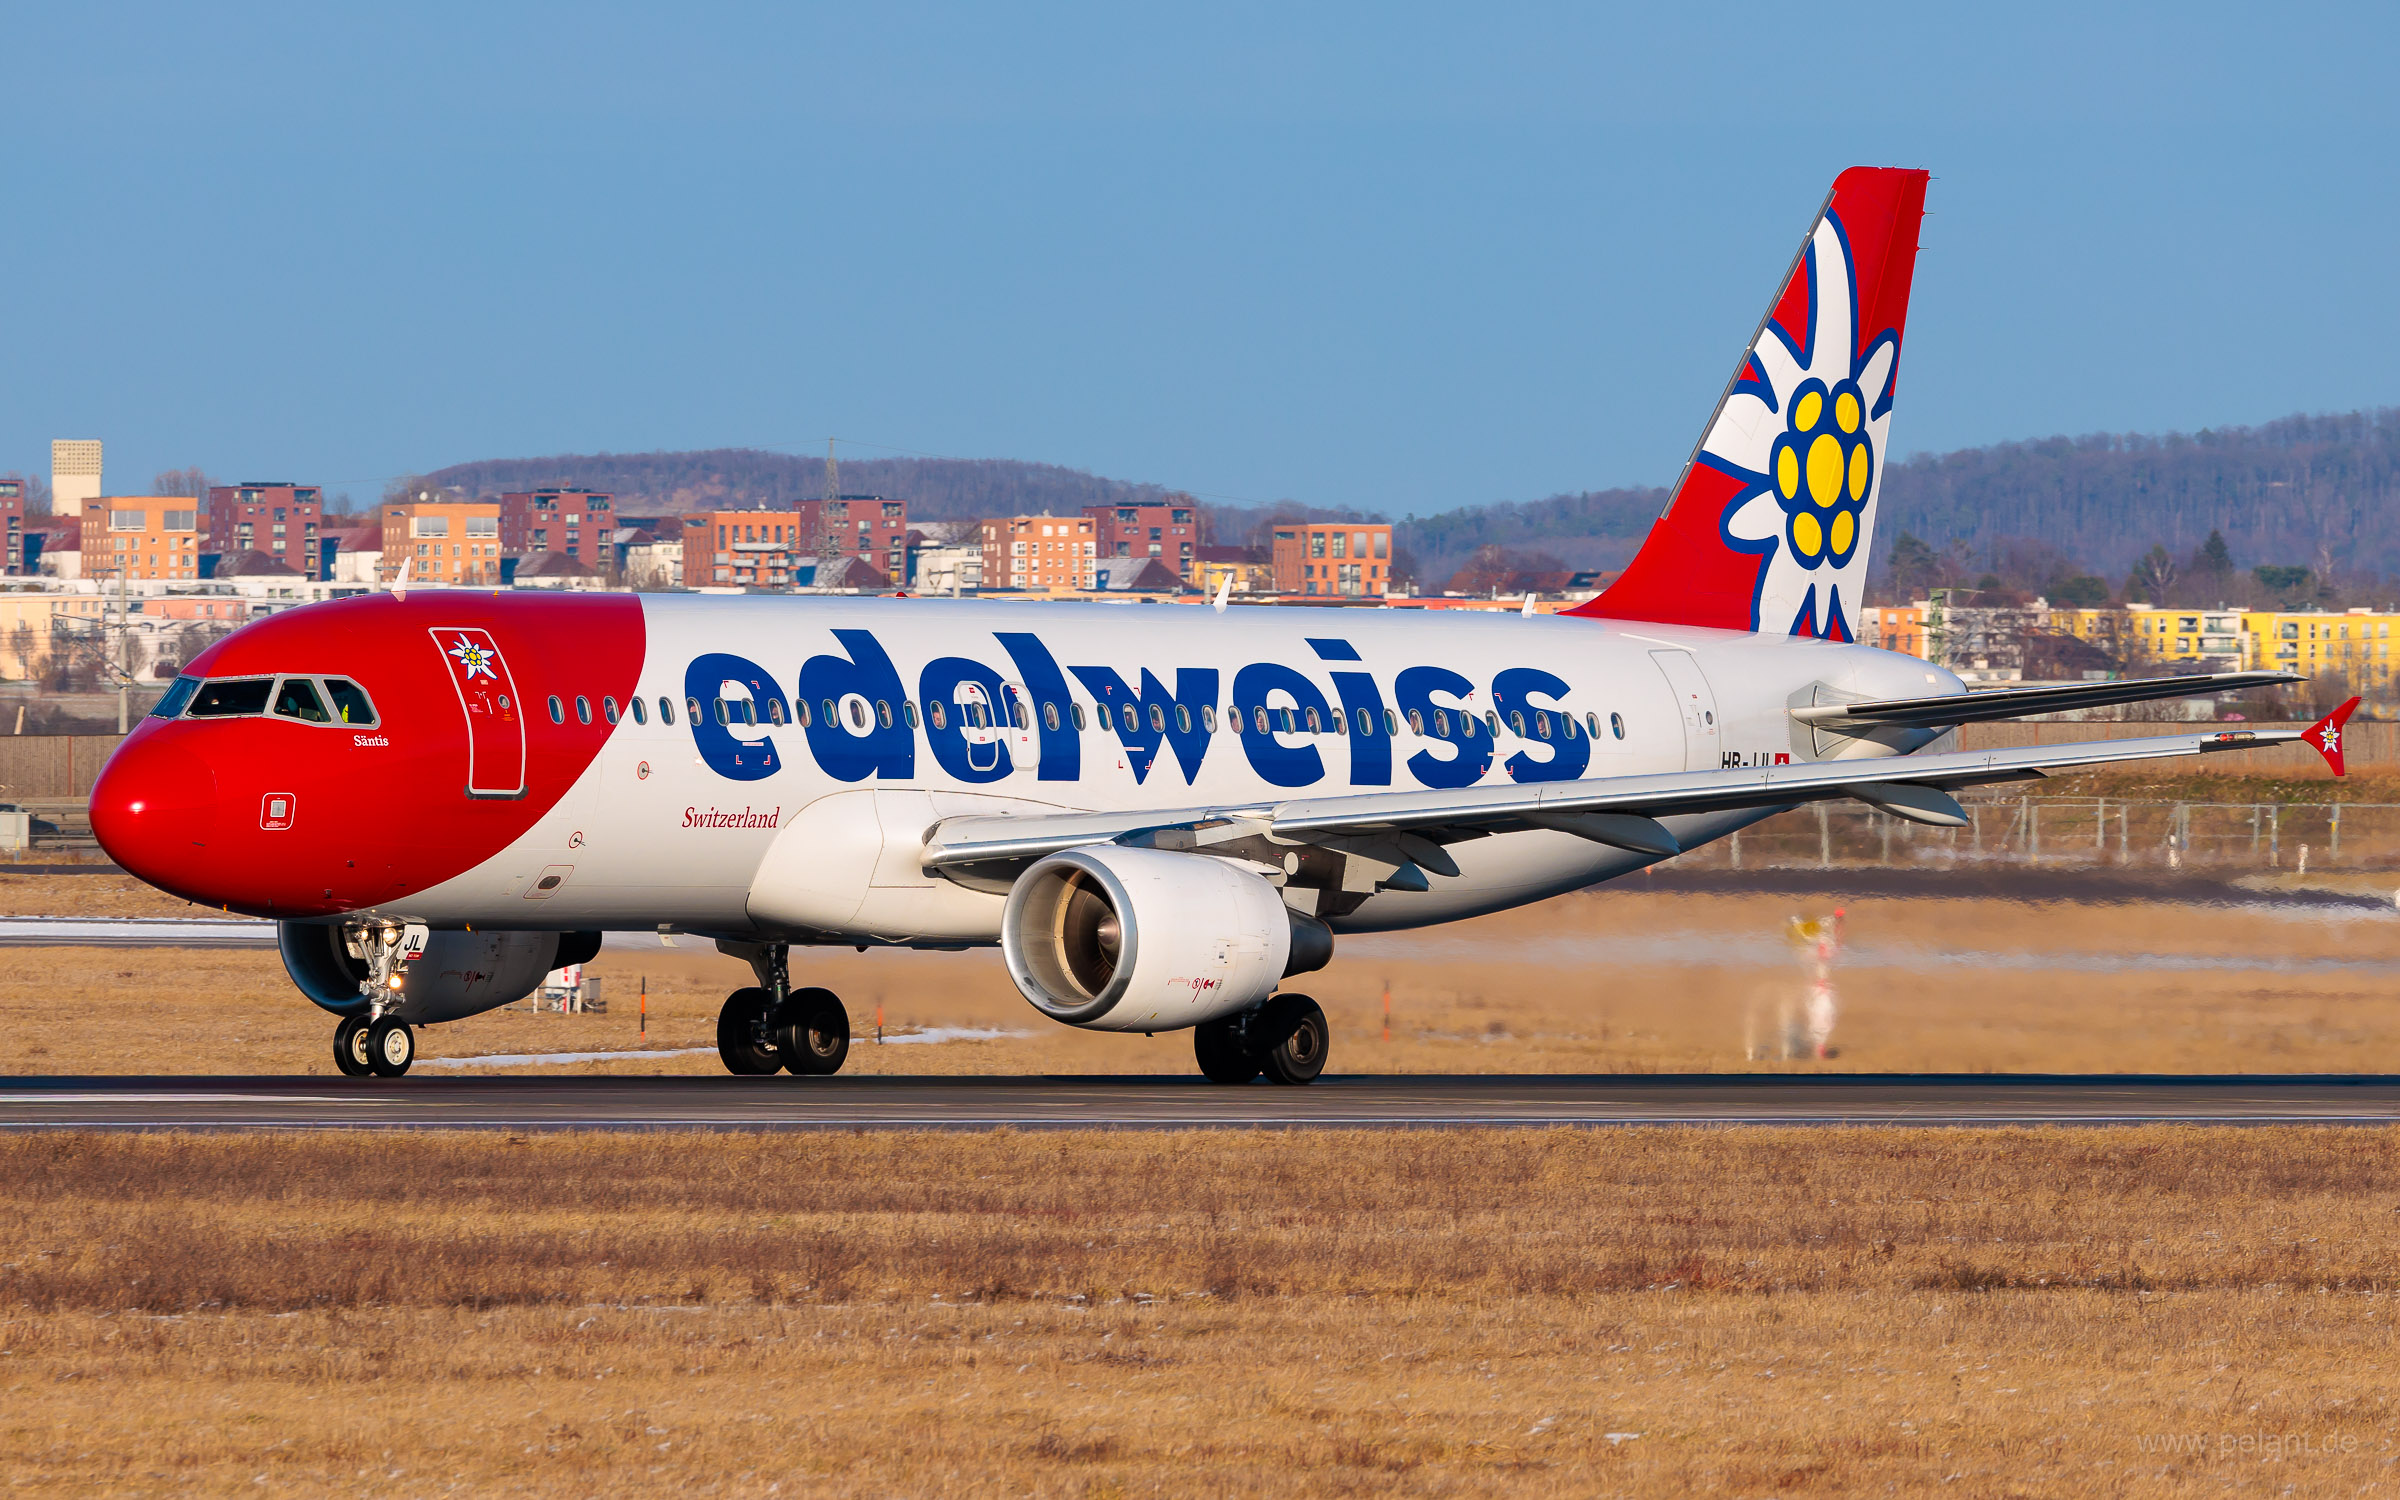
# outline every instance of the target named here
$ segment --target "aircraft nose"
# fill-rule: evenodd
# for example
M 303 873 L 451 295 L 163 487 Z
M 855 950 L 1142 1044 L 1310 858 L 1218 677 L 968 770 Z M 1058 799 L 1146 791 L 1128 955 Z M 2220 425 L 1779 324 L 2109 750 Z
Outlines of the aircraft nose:
M 169 737 L 154 733 L 128 739 L 110 759 L 94 785 L 89 807 L 92 829 L 103 848 L 116 863 L 143 880 L 190 899 L 212 903 L 210 874 L 217 855 L 210 847 L 216 836 L 218 787 L 213 769 Z

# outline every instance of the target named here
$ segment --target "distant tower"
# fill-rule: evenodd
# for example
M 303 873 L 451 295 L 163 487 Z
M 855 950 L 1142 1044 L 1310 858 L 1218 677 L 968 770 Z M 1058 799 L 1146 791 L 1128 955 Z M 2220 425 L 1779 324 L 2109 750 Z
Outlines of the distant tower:
M 80 516 L 86 502 L 98 499 L 102 493 L 102 442 L 98 440 L 54 440 L 52 444 L 52 507 L 54 516 Z
M 845 571 L 844 564 L 848 555 L 846 527 L 837 527 L 833 509 L 840 498 L 834 439 L 829 438 L 825 475 L 823 503 L 820 508 L 816 579 L 818 588 L 826 588 Z

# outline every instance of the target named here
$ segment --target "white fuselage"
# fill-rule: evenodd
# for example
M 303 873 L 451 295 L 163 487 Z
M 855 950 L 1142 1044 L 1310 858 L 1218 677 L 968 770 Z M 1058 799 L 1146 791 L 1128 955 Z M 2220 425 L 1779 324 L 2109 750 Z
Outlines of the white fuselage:
M 575 787 L 524 836 L 474 869 L 372 914 L 445 926 L 652 929 L 821 941 L 948 946 L 996 941 L 1004 897 L 922 869 L 926 832 L 949 817 L 1267 806 L 1296 797 L 1620 776 L 1815 759 L 1834 753 L 1788 719 L 1789 708 L 1819 700 L 1959 691 L 1956 678 L 1913 657 L 1800 638 L 1558 617 L 1422 610 L 1020 604 L 930 599 L 644 596 L 643 713 L 626 715 Z M 1461 872 L 1423 892 L 1381 891 L 1331 924 L 1352 932 L 1427 925 L 1543 899 L 1653 862 L 1570 834 L 1534 830 L 1452 845 Z M 1667 821 L 1688 848 L 1767 815 L 1748 811 Z M 1845 741 L 1840 754 L 1887 753 L 1866 741 Z

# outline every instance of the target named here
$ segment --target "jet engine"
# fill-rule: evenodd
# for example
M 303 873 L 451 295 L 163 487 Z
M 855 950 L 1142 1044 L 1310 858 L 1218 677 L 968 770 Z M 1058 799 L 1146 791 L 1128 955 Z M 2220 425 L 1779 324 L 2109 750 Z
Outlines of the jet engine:
M 1320 968 L 1331 958 L 1332 934 L 1320 921 L 1288 910 L 1274 885 L 1245 864 L 1212 856 L 1100 844 L 1052 854 L 1030 867 L 1013 883 L 1002 919 L 1002 947 L 1012 978 L 1029 1002 L 1056 1021 L 1096 1030 L 1149 1031 L 1180 1029 L 1246 1010 L 1266 998 L 1285 976 Z
M 387 1012 L 411 1024 L 431 1024 L 481 1013 L 530 995 L 552 969 L 589 960 L 598 951 L 599 933 L 435 931 L 430 933 L 423 953 L 400 968 L 401 984 Z M 289 976 L 311 1000 L 337 1015 L 364 1014 L 369 1003 L 359 987 L 371 978 L 370 964 L 341 924 L 285 921 L 278 926 L 279 948 Z

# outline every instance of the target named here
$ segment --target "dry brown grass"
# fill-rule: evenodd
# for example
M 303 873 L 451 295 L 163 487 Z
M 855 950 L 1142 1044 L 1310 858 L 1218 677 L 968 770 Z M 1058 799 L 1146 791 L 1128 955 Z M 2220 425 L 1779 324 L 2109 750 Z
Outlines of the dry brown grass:
M 1634 884 L 1420 933 L 1344 939 L 1332 967 L 1299 982 L 1325 1004 L 1335 1032 L 1334 1069 L 1347 1072 L 1676 1071 L 1757 1067 L 1922 1070 L 2400 1071 L 2400 916 L 2375 911 L 2319 915 L 2255 908 L 1879 899 L 1848 904 L 1852 960 L 1841 971 L 1837 1056 L 1824 1062 L 1753 1063 L 1746 1050 L 1804 988 L 1781 932 L 1792 913 L 1834 904 L 1753 896 L 1655 896 Z M 331 1072 L 330 1019 L 296 994 L 271 951 L 0 950 L 0 1072 Z M 1011 988 L 996 951 L 944 954 L 836 949 L 795 953 L 795 976 L 843 995 L 859 1036 L 849 1068 L 861 1072 L 1190 1072 L 1188 1036 L 1116 1037 L 1077 1032 L 1042 1019 Z M 714 1073 L 713 1018 L 727 991 L 750 982 L 746 968 L 688 940 L 680 948 L 610 947 L 591 969 L 606 980 L 610 1014 L 579 1017 L 508 1009 L 422 1032 L 424 1057 L 695 1048 L 690 1055 L 577 1065 L 585 1071 Z M 964 1027 L 1009 1033 L 993 1040 L 876 1047 L 872 1041 L 878 1004 L 891 1032 Z M 634 994 L 645 976 L 653 994 L 646 1040 Z M 1394 1001 L 1391 1041 L 1382 1040 L 1382 993 L 1388 983 Z
M 1061 1135 L 15 1136 L 0 1141 L 0 1465 L 33 1492 L 373 1491 L 822 1493 L 1829 1493 L 2221 1493 L 2228 1483 L 2325 1493 L 2389 1487 L 2400 1435 L 2391 1389 L 2400 1163 L 2385 1132 L 2149 1129 L 2111 1132 L 1695 1131 Z M 2146 1449 L 2159 1434 L 2200 1435 L 2199 1454 Z

